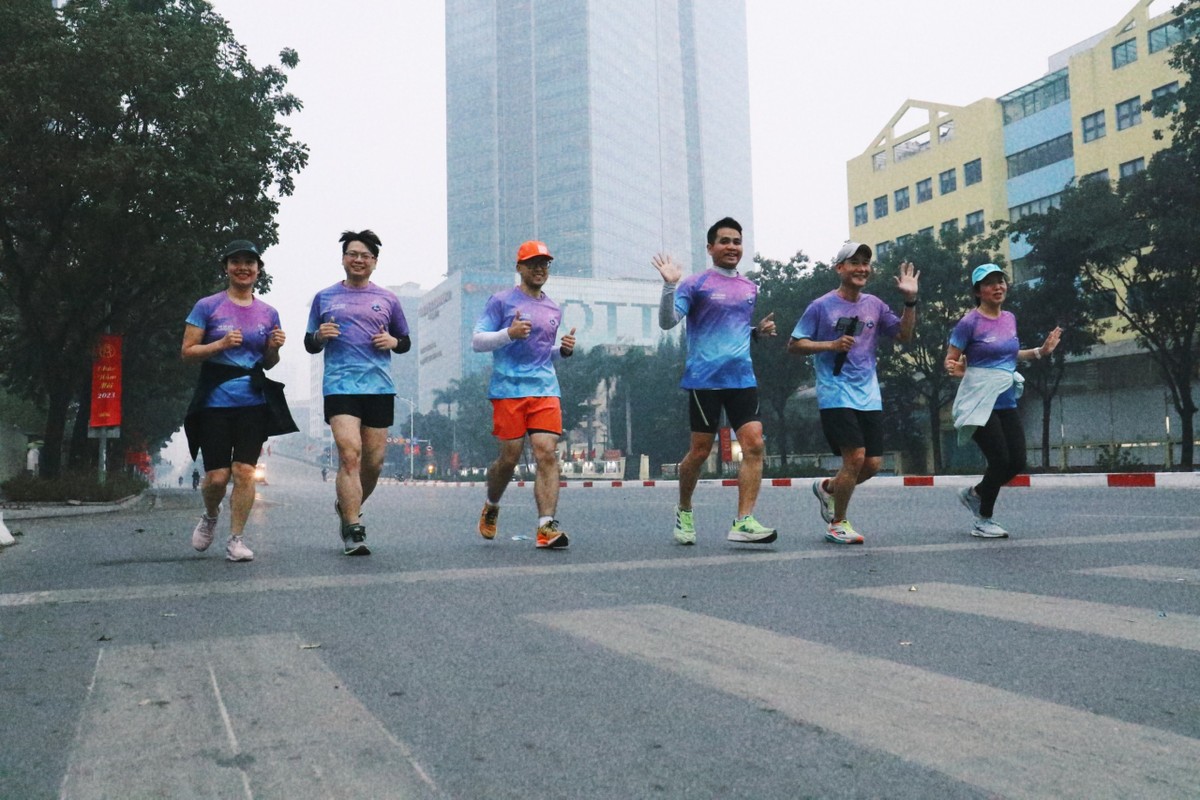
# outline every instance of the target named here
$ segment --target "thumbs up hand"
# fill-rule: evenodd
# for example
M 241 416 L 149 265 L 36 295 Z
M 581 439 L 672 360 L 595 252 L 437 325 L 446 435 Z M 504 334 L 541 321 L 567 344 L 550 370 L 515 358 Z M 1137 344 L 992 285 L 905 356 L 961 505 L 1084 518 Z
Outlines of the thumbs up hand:
M 372 344 L 378 350 L 390 350 L 398 345 L 398 340 L 389 334 L 385 325 L 380 325 L 379 331 L 372 336 Z
M 286 337 L 284 333 L 277 324 L 271 331 L 268 338 L 267 346 L 277 349 L 281 348 L 286 341 Z
M 575 334 L 576 328 L 573 327 L 562 339 L 560 345 L 560 352 L 563 357 L 569 357 L 573 352 L 576 343 Z
M 519 309 L 515 314 L 513 322 L 508 329 L 509 338 L 514 340 L 527 338 L 531 335 L 532 327 L 531 321 L 527 319 L 522 319 Z
M 759 322 L 757 326 L 757 330 L 760 336 L 777 336 L 776 325 L 773 318 L 775 312 L 771 312 Z

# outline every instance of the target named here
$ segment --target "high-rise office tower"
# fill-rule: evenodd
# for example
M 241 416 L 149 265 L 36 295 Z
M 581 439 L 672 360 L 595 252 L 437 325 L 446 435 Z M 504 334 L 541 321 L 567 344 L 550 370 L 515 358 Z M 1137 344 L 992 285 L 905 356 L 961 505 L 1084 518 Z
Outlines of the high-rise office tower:
M 555 255 L 555 275 L 589 278 L 654 277 L 647 265 L 651 254 L 666 249 L 696 270 L 705 267 L 703 234 L 710 223 L 729 214 L 746 226 L 747 254 L 753 254 L 746 28 L 743 0 L 446 0 L 449 272 L 503 272 L 507 280 L 519 242 L 533 238 L 547 241 Z

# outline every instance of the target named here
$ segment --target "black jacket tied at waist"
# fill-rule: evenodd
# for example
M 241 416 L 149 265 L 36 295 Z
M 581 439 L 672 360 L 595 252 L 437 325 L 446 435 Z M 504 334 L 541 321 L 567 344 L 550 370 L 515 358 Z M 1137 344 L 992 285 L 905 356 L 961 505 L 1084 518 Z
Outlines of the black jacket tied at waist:
M 251 387 L 263 392 L 268 409 L 267 436 L 275 436 L 299 431 L 291 415 L 284 394 L 284 384 L 267 378 L 261 360 L 251 368 L 247 368 L 205 360 L 201 365 L 199 380 L 188 408 L 184 424 L 184 429 L 192 459 L 196 459 L 199 449 L 197 425 L 199 420 L 198 413 L 205 409 L 205 403 L 213 390 L 219 385 L 233 379 L 249 376 Z

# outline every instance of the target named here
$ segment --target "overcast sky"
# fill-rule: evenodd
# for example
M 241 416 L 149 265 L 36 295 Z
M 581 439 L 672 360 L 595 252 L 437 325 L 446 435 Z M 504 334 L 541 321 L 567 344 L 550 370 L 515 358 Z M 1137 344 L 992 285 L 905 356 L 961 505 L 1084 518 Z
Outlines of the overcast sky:
M 1003 0 L 996 2 L 929 0 L 859 0 L 847 3 L 794 0 L 746 0 L 747 12 L 756 248 L 762 255 L 783 260 L 801 249 L 814 260 L 827 261 L 848 234 L 845 163 L 862 152 L 907 98 L 964 106 L 982 97 L 997 97 L 1045 74 L 1048 57 L 1116 24 L 1136 5 L 1136 0 Z M 289 88 L 306 106 L 289 121 L 297 137 L 311 147 L 310 165 L 298 177 L 295 195 L 284 199 L 279 218 L 281 243 L 264 253 L 275 287 L 265 299 L 280 309 L 290 346 L 283 351 L 285 371 L 295 370 L 308 359 L 300 345 L 308 304 L 315 291 L 342 278 L 337 237 L 343 229 L 373 228 L 384 241 L 375 282 L 391 285 L 414 281 L 429 290 L 446 274 L 444 6 L 434 0 L 212 0 L 257 64 L 277 63 L 281 48 L 296 48 L 301 62 L 290 74 Z M 306 370 L 287 382 L 305 394 L 298 382 Z M 1170 9 L 1171 0 L 1160 0 L 1154 11 Z

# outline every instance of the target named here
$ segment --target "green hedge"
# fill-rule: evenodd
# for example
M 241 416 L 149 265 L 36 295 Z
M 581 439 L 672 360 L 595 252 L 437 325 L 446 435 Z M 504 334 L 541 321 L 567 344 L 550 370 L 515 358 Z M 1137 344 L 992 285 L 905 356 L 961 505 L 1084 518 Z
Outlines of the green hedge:
M 0 491 L 8 502 L 64 502 L 72 500 L 82 502 L 109 502 L 140 493 L 149 486 L 145 479 L 123 473 L 109 474 L 105 483 L 100 484 L 95 473 L 69 473 L 53 479 L 39 478 L 24 474 L 0 483 Z

